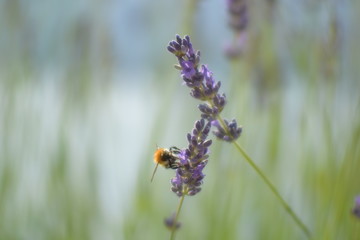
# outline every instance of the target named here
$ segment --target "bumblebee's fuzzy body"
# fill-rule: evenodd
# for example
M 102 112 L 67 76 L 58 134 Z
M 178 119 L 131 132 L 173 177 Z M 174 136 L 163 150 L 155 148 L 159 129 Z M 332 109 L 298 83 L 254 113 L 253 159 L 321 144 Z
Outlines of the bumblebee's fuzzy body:
M 166 168 L 176 169 L 179 167 L 177 162 L 176 164 L 176 162 L 178 159 L 178 158 L 175 154 L 177 150 L 171 149 L 173 148 L 167 149 L 163 148 L 159 148 L 155 151 L 154 156 L 154 162 Z
M 180 149 L 176 147 L 171 147 L 170 149 L 162 148 L 157 148 L 157 149 L 154 154 L 154 161 L 156 164 L 151 180 L 152 181 L 158 165 L 160 165 L 166 168 L 176 169 L 179 168 L 179 164 L 177 160 L 179 159 L 178 154 L 180 154 Z

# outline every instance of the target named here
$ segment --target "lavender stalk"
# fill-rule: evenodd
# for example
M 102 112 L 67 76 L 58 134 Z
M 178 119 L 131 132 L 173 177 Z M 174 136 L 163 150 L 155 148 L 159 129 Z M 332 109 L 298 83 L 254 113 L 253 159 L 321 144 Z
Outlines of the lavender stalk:
M 235 147 L 266 184 L 298 226 L 299 226 L 310 240 L 312 235 L 305 225 L 280 194 L 277 189 L 241 146 L 236 141 L 242 133 L 242 127 L 237 125 L 236 120 L 229 121 L 222 118 L 220 114 L 226 104 L 226 95 L 218 93 L 221 83 L 215 81 L 210 71 L 206 65 L 200 65 L 200 52 L 193 49 L 189 36 L 181 37 L 176 34 L 176 40 L 171 41 L 167 47 L 168 51 L 177 57 L 179 65 L 174 66 L 181 71 L 181 76 L 186 86 L 190 88 L 190 95 L 195 98 L 203 102 L 198 107 L 201 112 L 202 122 L 202 127 L 205 123 L 206 119 L 209 125 L 206 129 L 205 139 L 210 128 L 210 123 L 216 130 L 212 132 L 218 139 L 233 143 Z M 189 147 L 193 143 L 195 147 L 197 142 L 190 136 L 187 136 L 190 144 L 188 149 L 183 152 L 182 163 L 189 163 L 190 169 L 185 167 L 178 169 L 176 177 L 172 179 L 173 188 L 171 189 L 180 197 L 187 195 L 192 195 L 191 192 L 195 195 L 198 191 L 196 180 L 188 181 L 192 176 L 196 176 L 194 179 L 200 178 L 200 183 L 203 178 L 201 171 L 206 164 L 205 160 L 208 156 L 206 154 L 208 149 L 199 148 L 205 150 L 194 159 L 198 165 L 201 175 L 195 175 L 195 170 L 188 170 L 194 168 L 191 164 L 191 158 L 195 156 L 194 153 L 190 154 L 192 147 Z M 188 186 L 192 186 L 194 191 L 189 190 Z M 202 143 L 208 147 L 211 143 L 207 144 Z M 201 162 L 203 158 L 204 162 Z
M 180 199 L 179 205 L 178 206 L 177 211 L 172 220 L 170 217 L 171 221 L 170 221 L 166 224 L 170 227 L 171 231 L 170 240 L 174 240 L 175 238 L 175 234 L 177 229 L 180 228 L 181 224 L 178 222 L 178 218 L 182 207 L 185 196 L 185 193 Z

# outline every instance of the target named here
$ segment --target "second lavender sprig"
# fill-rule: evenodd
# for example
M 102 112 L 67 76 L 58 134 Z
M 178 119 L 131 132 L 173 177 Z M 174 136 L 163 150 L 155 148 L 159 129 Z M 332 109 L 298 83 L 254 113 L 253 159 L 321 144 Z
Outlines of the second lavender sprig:
M 178 156 L 179 162 L 175 177 L 171 179 L 172 188 L 171 189 L 180 199 L 179 205 L 176 213 L 166 221 L 167 226 L 171 228 L 171 234 L 170 239 L 174 239 L 175 233 L 179 225 L 178 219 L 183 203 L 185 196 L 193 196 L 200 192 L 202 183 L 205 176 L 203 170 L 208 162 L 209 147 L 212 143 L 212 140 L 207 139 L 211 126 L 210 122 L 206 122 L 203 118 L 195 122 L 192 132 L 187 134 L 188 146 L 186 149 L 181 150 Z
M 186 136 L 189 143 L 187 148 L 181 151 L 179 155 L 180 162 L 179 167 L 176 171 L 176 176 L 171 179 L 172 188 L 170 189 L 180 197 L 184 195 L 192 196 L 200 192 L 201 188 L 202 181 L 204 177 L 203 170 L 206 165 L 208 161 L 208 147 L 211 145 L 212 141 L 207 139 L 210 129 L 210 123 L 206 123 L 204 119 L 195 122 L 194 130 Z

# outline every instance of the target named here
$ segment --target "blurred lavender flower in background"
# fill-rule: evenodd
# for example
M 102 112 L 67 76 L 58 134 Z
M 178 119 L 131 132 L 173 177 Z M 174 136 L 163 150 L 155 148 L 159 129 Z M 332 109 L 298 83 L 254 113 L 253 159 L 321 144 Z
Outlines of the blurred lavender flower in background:
M 229 26 L 233 29 L 234 33 L 234 39 L 232 43 L 228 43 L 225 49 L 225 54 L 230 58 L 236 58 L 240 56 L 244 51 L 246 47 L 248 35 L 246 30 L 248 25 L 249 18 L 248 13 L 248 7 L 247 0 L 226 0 L 227 7 L 229 15 Z
M 176 230 L 180 228 L 181 227 L 181 223 L 180 222 L 176 222 L 175 224 L 176 219 L 174 218 L 176 218 L 176 214 L 173 214 L 173 215 L 165 219 L 164 222 L 165 226 L 169 228 L 170 229 L 175 228 Z
M 355 205 L 352 211 L 355 216 L 360 219 L 360 195 L 356 197 L 355 200 Z
M 168 51 L 174 54 L 178 58 L 179 65 L 174 66 L 181 71 L 181 77 L 183 78 L 184 82 L 191 90 L 190 95 L 196 99 L 203 101 L 198 107 L 201 112 L 201 118 L 213 123 L 212 125 L 218 129 L 218 130 L 214 132 L 217 137 L 223 140 L 230 141 L 235 141 L 240 135 L 241 131 L 241 127 L 238 128 L 235 119 L 231 122 L 225 121 L 219 123 L 219 115 L 222 111 L 226 103 L 226 98 L 225 94 L 218 94 L 222 82 L 216 82 L 211 71 L 210 71 L 206 65 L 202 65 L 199 69 L 200 59 L 200 51 L 195 51 L 192 46 L 189 36 L 185 36 L 182 40 L 181 36 L 176 35 L 176 40 L 171 41 L 167 47 Z
M 189 144 L 187 149 L 181 151 L 179 155 L 180 162 L 180 166 L 176 171 L 176 176 L 170 180 L 173 187 L 170 189 L 180 197 L 184 195 L 188 195 L 192 196 L 196 194 L 201 190 L 201 186 L 204 175 L 202 171 L 206 165 L 208 161 L 208 147 L 211 145 L 212 141 L 207 139 L 208 134 L 210 130 L 211 126 L 210 122 L 205 123 L 205 119 L 202 119 L 196 122 L 191 134 L 189 133 L 187 137 Z
M 245 30 L 248 24 L 248 17 L 247 4 L 246 0 L 226 0 L 229 14 L 230 15 L 229 24 L 234 31 L 237 32 L 241 32 Z

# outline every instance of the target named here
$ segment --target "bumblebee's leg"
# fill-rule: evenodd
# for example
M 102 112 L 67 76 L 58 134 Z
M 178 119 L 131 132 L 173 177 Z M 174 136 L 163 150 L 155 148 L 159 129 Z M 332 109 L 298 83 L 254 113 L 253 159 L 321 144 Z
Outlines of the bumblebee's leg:
M 173 169 L 175 169 L 179 168 L 180 164 L 177 160 L 179 159 L 173 156 L 173 158 L 169 160 L 169 167 Z
M 170 166 L 168 166 L 172 169 L 178 169 L 179 167 L 179 163 L 177 163 L 173 162 L 175 163 L 170 163 Z
M 170 152 L 177 154 L 180 154 L 181 152 L 182 151 L 178 148 L 174 146 L 172 146 L 171 148 L 170 146 L 170 150 L 169 148 Z

